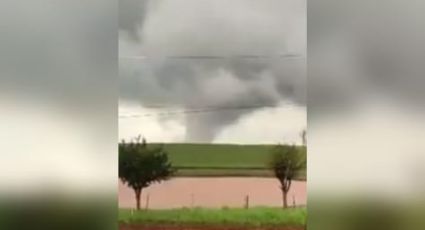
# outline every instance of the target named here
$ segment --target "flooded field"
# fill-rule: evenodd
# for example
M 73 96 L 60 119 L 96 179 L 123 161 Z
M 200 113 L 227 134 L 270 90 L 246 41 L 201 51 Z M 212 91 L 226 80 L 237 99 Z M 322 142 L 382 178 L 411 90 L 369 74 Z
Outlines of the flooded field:
M 215 178 L 175 178 L 159 184 L 155 184 L 143 190 L 142 197 L 142 207 L 145 208 L 147 204 L 149 209 L 162 209 L 188 207 L 198 207 L 220 208 L 225 206 L 230 207 L 245 207 L 247 195 L 249 198 L 249 206 L 281 206 L 282 202 L 282 195 L 279 182 L 274 178 L 236 177 L 219 177 Z M 288 203 L 291 205 L 306 205 L 306 181 L 293 181 L 288 197 Z M 134 191 L 120 183 L 118 198 L 120 208 L 134 208 L 135 204 Z

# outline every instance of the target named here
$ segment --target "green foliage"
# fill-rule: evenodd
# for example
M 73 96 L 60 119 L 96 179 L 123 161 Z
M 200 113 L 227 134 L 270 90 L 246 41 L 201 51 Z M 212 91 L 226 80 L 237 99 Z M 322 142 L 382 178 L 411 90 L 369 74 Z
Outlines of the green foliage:
M 305 225 L 307 213 L 305 208 L 297 208 L 282 210 L 277 208 L 263 207 L 254 207 L 249 209 L 237 208 L 210 209 L 204 208 L 186 208 L 166 210 L 149 210 L 141 212 L 133 212 L 130 210 L 119 210 L 119 222 L 123 223 L 144 224 L 162 224 L 195 225 L 244 226 L 301 226 Z
M 122 182 L 135 189 L 140 189 L 148 186 L 152 183 L 167 179 L 171 176 L 174 171 L 170 162 L 169 162 L 167 153 L 161 146 L 152 148 L 149 148 L 146 143 L 135 142 L 125 143 L 124 142 L 119 145 L 119 177 L 122 181 Z
M 119 177 L 123 183 L 132 188 L 135 192 L 137 205 L 137 209 L 140 209 L 140 200 L 142 189 L 155 182 L 158 182 L 169 178 L 174 172 L 171 164 L 168 159 L 168 156 L 164 149 L 160 146 L 149 148 L 144 139 L 142 143 L 138 142 L 140 141 L 127 143 L 124 142 L 119 145 Z
M 286 180 L 291 180 L 295 177 L 297 172 L 301 170 L 305 170 L 306 166 L 306 154 L 302 152 L 305 151 L 305 148 L 298 148 L 294 145 L 278 145 L 272 150 L 273 156 L 272 154 L 271 166 L 274 172 L 276 177 L 281 181 Z
M 281 184 L 281 188 L 283 193 L 283 207 L 286 208 L 287 206 L 287 194 L 290 188 L 292 180 L 296 177 L 298 171 L 305 170 L 306 164 L 306 160 L 305 148 L 298 148 L 294 145 L 279 145 L 274 148 L 272 152 L 271 167 L 273 170 L 275 175 Z

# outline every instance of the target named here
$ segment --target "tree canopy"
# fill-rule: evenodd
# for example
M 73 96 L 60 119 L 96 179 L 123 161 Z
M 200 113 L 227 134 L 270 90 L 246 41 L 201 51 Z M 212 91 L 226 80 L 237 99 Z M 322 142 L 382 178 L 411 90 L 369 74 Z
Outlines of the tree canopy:
M 168 156 L 162 146 L 151 148 L 148 147 L 144 139 L 141 144 L 139 141 L 127 143 L 123 142 L 119 145 L 119 177 L 122 182 L 133 189 L 136 195 L 137 209 L 140 209 L 140 196 L 143 188 L 147 187 L 153 183 L 168 179 L 174 172 L 171 164 L 168 159 Z
M 290 188 L 292 180 L 295 178 L 296 174 L 306 167 L 306 160 L 301 153 L 301 151 L 305 151 L 305 147 L 300 148 L 294 145 L 278 145 L 273 149 L 273 153 L 271 163 L 271 167 L 273 170 L 276 177 L 279 181 L 281 185 L 281 189 L 283 194 L 283 207 L 286 208 L 287 206 L 287 194 Z

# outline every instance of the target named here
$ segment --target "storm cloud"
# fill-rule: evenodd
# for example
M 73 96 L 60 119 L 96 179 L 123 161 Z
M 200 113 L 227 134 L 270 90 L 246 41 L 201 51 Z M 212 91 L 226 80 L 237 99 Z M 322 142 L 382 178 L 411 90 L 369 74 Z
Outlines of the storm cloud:
M 187 111 L 203 109 L 210 109 L 215 111 L 186 117 L 187 141 L 209 142 L 225 127 L 234 123 L 241 117 L 249 113 L 286 102 L 304 106 L 306 101 L 305 53 L 306 41 L 306 15 L 305 2 L 297 0 L 268 0 L 264 1 L 244 0 L 225 1 L 221 0 L 180 0 L 140 1 L 136 4 L 141 10 L 128 12 L 135 15 L 120 16 L 120 51 L 120 100 L 138 102 L 145 107 L 181 108 Z

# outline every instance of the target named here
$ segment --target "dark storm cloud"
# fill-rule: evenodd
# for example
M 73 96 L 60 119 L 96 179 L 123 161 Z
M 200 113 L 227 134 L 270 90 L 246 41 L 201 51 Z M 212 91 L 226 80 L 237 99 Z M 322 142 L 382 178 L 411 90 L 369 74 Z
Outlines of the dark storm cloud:
M 184 108 L 188 110 L 195 108 L 222 108 L 246 106 L 258 106 L 258 108 L 251 108 L 217 111 L 200 115 L 186 115 L 187 139 L 191 141 L 211 141 L 222 128 L 233 123 L 242 116 L 263 107 L 274 106 L 283 101 L 289 101 L 303 105 L 305 101 L 305 22 L 306 18 L 304 3 L 298 0 L 268 0 L 264 1 L 240 0 L 229 1 L 219 0 L 196 1 L 192 0 L 157 1 L 155 8 L 147 8 L 144 20 L 143 31 L 139 31 L 140 42 L 122 39 L 129 47 L 133 47 L 144 57 L 132 59 L 122 49 L 120 63 L 120 94 L 121 100 L 139 101 L 143 106 L 164 105 Z
M 305 81 L 303 72 L 282 67 L 287 65 L 288 60 L 284 59 L 250 60 L 158 60 L 150 59 L 145 61 L 135 60 L 122 60 L 120 65 L 122 78 L 121 83 L 121 98 L 125 100 L 140 100 L 142 105 L 149 106 L 163 105 L 173 107 L 182 107 L 189 110 L 209 107 L 224 108 L 244 106 L 259 106 L 259 108 L 252 108 L 236 110 L 226 110 L 198 115 L 188 115 L 186 125 L 188 129 L 188 140 L 195 141 L 209 141 L 225 126 L 233 123 L 242 115 L 246 114 L 262 107 L 274 106 L 283 100 L 301 104 L 305 104 Z M 292 60 L 290 65 L 295 65 L 298 61 L 300 66 L 304 61 Z

